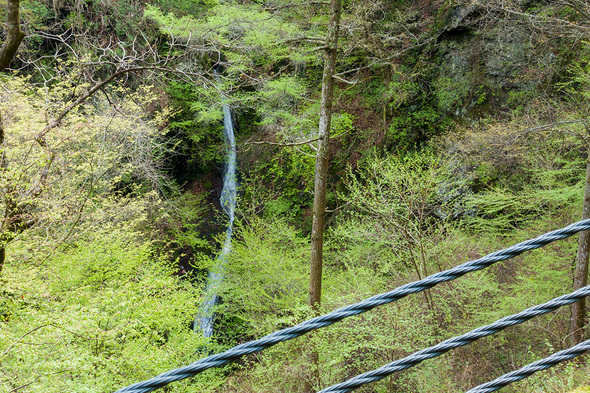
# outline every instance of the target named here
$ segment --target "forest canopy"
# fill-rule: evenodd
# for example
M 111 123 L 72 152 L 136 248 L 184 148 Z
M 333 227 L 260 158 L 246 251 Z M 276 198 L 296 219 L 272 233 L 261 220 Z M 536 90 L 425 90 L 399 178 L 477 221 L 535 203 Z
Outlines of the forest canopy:
M 111 392 L 264 335 L 452 267 L 590 216 L 589 111 L 590 64 L 589 7 L 585 1 L 397 1 L 333 0 L 329 2 L 202 0 L 8 0 L 0 9 L 0 284 L 0 392 Z M 315 392 L 432 345 L 587 285 L 590 238 L 585 234 L 555 243 L 299 338 L 164 388 L 170 392 Z M 462 392 L 588 338 L 587 304 L 581 301 L 357 389 L 361 392 Z M 590 386 L 585 356 L 504 388 L 504 392 L 582 392 Z M 202 305 L 209 295 L 212 271 L 222 276 L 213 310 L 213 337 L 204 337 L 199 324 Z M 228 178 L 228 152 L 237 154 L 235 222 L 219 202 Z M 235 131 L 235 147 L 228 146 L 227 125 Z

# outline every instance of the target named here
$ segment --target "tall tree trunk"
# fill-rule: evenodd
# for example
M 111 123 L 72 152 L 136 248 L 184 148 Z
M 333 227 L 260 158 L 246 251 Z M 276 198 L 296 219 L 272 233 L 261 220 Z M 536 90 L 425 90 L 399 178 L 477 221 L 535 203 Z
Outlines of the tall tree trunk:
M 13 59 L 20 44 L 26 35 L 20 30 L 20 0 L 7 0 L 6 27 L 7 32 L 5 41 L 0 49 L 0 71 L 3 71 Z
M 2 273 L 2 269 L 4 264 L 6 252 L 6 246 L 4 245 L 0 245 L 0 274 Z
M 323 244 L 325 221 L 326 199 L 328 168 L 328 149 L 329 145 L 334 85 L 334 76 L 336 64 L 337 47 L 341 10 L 341 0 L 331 0 L 330 14 L 325 51 L 326 55 L 323 75 L 320 108 L 319 133 L 319 143 L 315 161 L 313 217 L 311 239 L 310 275 L 309 298 L 308 303 L 312 309 L 317 310 L 321 302 L 322 267 Z
M 336 65 L 338 34 L 340 22 L 341 6 L 341 0 L 331 0 L 330 7 L 330 13 L 325 52 L 325 61 L 323 73 L 320 107 L 320 117 L 318 129 L 319 140 L 315 163 L 314 182 L 314 196 L 312 230 L 311 236 L 310 281 L 308 303 L 313 313 L 319 312 L 321 300 L 323 253 L 328 167 L 328 151 L 330 139 L 331 117 L 332 113 L 335 69 Z M 304 389 L 307 393 L 316 391 L 312 385 L 320 385 L 319 370 L 319 353 L 313 347 L 308 355 L 308 363 L 311 365 L 309 379 L 304 382 Z
M 20 27 L 20 0 L 7 0 L 6 19 L 6 38 L 0 50 L 0 71 L 6 69 L 15 56 L 17 50 L 25 36 Z M 4 130 L 1 115 L 0 118 L 0 168 L 4 171 L 7 165 L 4 150 Z M 3 238 L 6 236 L 1 236 L 0 245 L 0 274 L 4 265 L 6 250 L 6 242 Z
M 573 290 L 579 289 L 587 285 L 588 281 L 588 270 L 590 250 L 590 230 L 580 232 L 579 238 L 575 272 L 573 286 Z M 572 305 L 572 319 L 571 317 L 572 344 L 576 345 L 584 340 L 584 328 L 587 318 L 585 297 Z M 585 190 L 583 204 L 582 220 L 590 218 L 590 148 L 586 171 Z
M 5 133 L 1 113 L 0 115 L 0 175 L 3 175 L 3 172 L 5 172 L 7 165 L 7 161 L 6 156 L 4 150 L 4 141 Z M 4 235 L 6 220 L 5 216 L 0 229 L 0 275 L 5 261 L 6 249 L 6 242 L 4 239 Z

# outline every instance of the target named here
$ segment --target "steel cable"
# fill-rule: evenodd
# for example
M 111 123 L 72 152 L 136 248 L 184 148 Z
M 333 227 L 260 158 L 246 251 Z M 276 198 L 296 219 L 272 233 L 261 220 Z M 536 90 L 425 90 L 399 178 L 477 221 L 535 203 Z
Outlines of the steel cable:
M 550 368 L 561 362 L 574 358 L 590 350 L 590 339 L 566 350 L 560 351 L 546 358 L 527 365 L 520 369 L 506 374 L 490 382 L 478 386 L 465 393 L 484 393 L 496 391 L 509 384 L 528 377 L 534 373 Z
M 390 363 L 379 368 L 362 374 L 352 378 L 345 382 L 337 384 L 320 391 L 319 393 L 340 393 L 349 392 L 363 385 L 380 380 L 395 372 L 410 368 L 425 360 L 437 357 L 452 349 L 467 345 L 479 339 L 496 333 L 508 327 L 520 324 L 536 316 L 548 313 L 558 308 L 575 302 L 585 297 L 590 295 L 590 285 L 571 293 L 558 297 L 543 304 L 529 308 L 519 313 L 505 317 L 489 325 L 477 328 L 465 334 L 444 341 L 434 346 L 416 352 L 404 358 Z
M 331 325 L 345 318 L 363 313 L 381 305 L 391 303 L 411 294 L 417 293 L 433 287 L 438 284 L 456 279 L 468 273 L 486 268 L 497 262 L 512 258 L 524 252 L 542 247 L 554 241 L 566 238 L 576 233 L 590 228 L 590 218 L 570 225 L 561 229 L 549 232 L 536 238 L 525 241 L 503 250 L 497 251 L 475 260 L 467 262 L 445 271 L 434 274 L 423 279 L 403 285 L 390 291 L 376 295 L 358 303 L 341 308 L 330 313 L 308 320 L 297 325 L 274 332 L 259 339 L 241 344 L 224 352 L 207 357 L 180 368 L 166 372 L 148 380 L 140 382 L 118 390 L 114 393 L 147 393 L 173 382 L 182 380 L 193 376 L 209 368 L 222 366 L 242 356 L 263 350 L 284 341 L 296 338 L 314 330 Z

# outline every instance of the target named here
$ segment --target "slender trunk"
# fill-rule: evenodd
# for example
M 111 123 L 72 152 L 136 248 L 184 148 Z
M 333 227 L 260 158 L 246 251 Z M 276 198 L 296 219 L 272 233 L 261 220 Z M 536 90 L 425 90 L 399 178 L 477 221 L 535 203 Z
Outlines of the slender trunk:
M 7 32 L 5 41 L 0 49 L 0 71 L 5 70 L 13 59 L 20 44 L 26 35 L 20 30 L 20 16 L 19 14 L 20 0 L 7 0 L 6 11 L 6 28 Z
M 5 70 L 13 59 L 17 50 L 25 36 L 20 27 L 20 0 L 7 0 L 6 9 L 6 30 L 7 32 L 5 40 L 0 50 L 0 71 Z M 4 130 L 1 115 L 0 117 L 0 167 L 2 171 L 5 171 L 7 164 L 4 149 Z M 0 275 L 5 261 L 6 249 L 6 242 L 3 238 L 6 236 L 1 236 L 0 245 Z M 4 225 L 2 225 L 2 233 L 5 230 Z
M 408 245 L 408 251 L 410 255 L 410 259 L 417 275 L 418 280 L 422 280 L 423 278 L 422 270 L 416 261 L 416 258 L 411 248 L 415 245 L 411 243 L 409 244 Z M 423 299 L 424 297 L 424 302 L 427 307 L 433 314 L 433 310 L 431 306 L 431 302 L 428 295 L 429 291 L 430 290 L 426 290 L 422 292 Z
M 588 281 L 588 270 L 590 247 L 590 230 L 579 233 L 579 238 L 577 255 L 573 286 L 573 290 L 579 289 L 587 285 Z M 572 305 L 572 319 L 571 317 L 572 343 L 575 345 L 583 341 L 584 335 L 584 329 L 587 317 L 585 303 L 585 299 L 583 298 Z M 590 149 L 589 154 L 586 172 L 585 191 L 583 205 L 582 219 L 586 219 L 590 218 Z
M 422 271 L 422 276 L 428 278 L 429 274 L 427 266 L 427 260 L 425 250 L 424 239 L 424 235 L 422 226 L 424 221 L 423 216 L 424 208 L 425 204 L 421 207 L 421 211 L 418 229 L 418 242 L 420 252 Z M 435 308 L 432 293 L 430 289 L 424 290 L 427 305 L 432 317 L 435 318 L 436 316 Z M 434 323 L 435 332 L 437 332 L 436 323 Z
M 0 245 L 0 274 L 1 276 L 3 266 L 5 261 L 6 249 L 5 245 Z
M 315 163 L 314 184 L 314 196 L 310 264 L 310 282 L 308 303 L 313 313 L 318 313 L 321 301 L 322 270 L 323 260 L 323 244 L 325 224 L 326 199 L 328 168 L 328 150 L 329 146 L 334 85 L 334 76 L 336 64 L 337 45 L 341 8 L 341 0 L 331 0 L 330 9 L 330 14 L 326 44 L 320 108 L 320 117 L 318 129 L 319 139 Z M 319 371 L 319 352 L 313 348 L 308 355 L 308 362 L 312 365 L 309 378 L 304 385 L 304 389 L 307 393 L 316 391 L 311 384 L 315 383 L 318 387 L 321 383 Z
M 5 133 L 1 113 L 0 116 L 0 176 L 6 171 L 7 165 L 7 161 L 6 156 L 4 150 L 4 143 Z M 0 227 L 0 275 L 5 261 L 6 251 L 6 243 L 4 233 L 6 230 L 5 226 L 7 217 L 6 218 L 6 213 L 1 226 Z M 7 195 L 4 195 L 5 200 Z M 5 212 L 8 210 L 6 207 Z M 4 202 L 7 203 L 6 199 Z
M 334 84 L 334 77 L 336 62 L 337 46 L 341 7 L 341 0 L 332 0 L 326 45 L 326 55 L 323 75 L 321 100 L 320 104 L 319 141 L 315 163 L 314 196 L 312 230 L 311 238 L 310 276 L 309 299 L 309 305 L 313 310 L 318 310 L 321 302 L 322 267 L 323 243 L 325 221 L 326 199 L 328 168 L 328 150 L 330 135 L 331 119 Z

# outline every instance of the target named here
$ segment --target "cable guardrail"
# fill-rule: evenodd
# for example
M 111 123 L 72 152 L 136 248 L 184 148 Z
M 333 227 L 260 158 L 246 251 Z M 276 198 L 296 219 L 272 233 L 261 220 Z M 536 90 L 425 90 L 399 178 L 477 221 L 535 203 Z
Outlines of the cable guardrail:
M 542 247 L 552 242 L 569 237 L 581 231 L 590 229 L 590 218 L 572 224 L 564 228 L 546 233 L 536 238 L 524 241 L 508 248 L 487 255 L 481 258 L 461 264 L 451 269 L 431 275 L 423 279 L 403 285 L 390 291 L 376 295 L 358 303 L 341 308 L 330 313 L 307 320 L 297 325 L 274 332 L 259 339 L 243 343 L 223 352 L 196 361 L 187 366 L 166 372 L 148 380 L 136 383 L 116 391 L 115 393 L 147 393 L 173 382 L 182 380 L 196 375 L 210 368 L 222 366 L 242 356 L 260 351 L 275 345 L 281 342 L 296 338 L 314 330 L 329 326 L 348 317 L 360 314 L 379 306 L 391 303 L 412 294 L 418 293 L 431 288 L 441 283 L 451 281 L 471 272 L 481 270 L 492 265 L 497 262 L 509 259 L 528 251 Z
M 452 349 L 458 348 L 469 344 L 481 338 L 497 333 L 506 328 L 520 324 L 539 315 L 546 314 L 561 307 L 575 302 L 590 295 L 590 286 L 586 286 L 569 294 L 561 296 L 543 304 L 529 308 L 519 313 L 505 317 L 489 325 L 477 328 L 465 334 L 444 341 L 438 344 L 414 353 L 402 359 L 390 363 L 379 368 L 354 377 L 345 382 L 337 384 L 320 391 L 319 393 L 342 393 L 349 392 L 357 388 L 366 384 L 378 381 L 398 371 L 410 368 L 425 360 L 437 357 Z
M 590 350 L 590 340 L 587 340 L 568 349 L 560 351 L 548 357 L 525 366 L 518 370 L 506 374 L 490 382 L 478 386 L 465 393 L 486 393 L 496 391 L 509 384 L 526 378 L 535 373 L 552 367 L 563 361 L 569 360 L 582 354 Z

